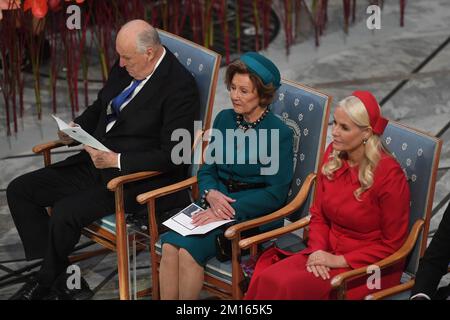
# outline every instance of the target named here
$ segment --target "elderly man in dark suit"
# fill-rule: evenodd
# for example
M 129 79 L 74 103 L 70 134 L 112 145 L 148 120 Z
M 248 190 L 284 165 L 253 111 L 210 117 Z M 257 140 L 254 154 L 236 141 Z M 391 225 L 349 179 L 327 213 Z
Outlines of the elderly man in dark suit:
M 195 80 L 168 49 L 161 45 L 157 31 L 145 21 L 133 20 L 124 25 L 117 34 L 116 49 L 120 59 L 112 68 L 107 82 L 98 95 L 97 100 L 72 122 L 72 126 L 79 125 L 105 145 L 111 152 L 101 151 L 85 146 L 83 151 L 51 166 L 21 176 L 12 181 L 7 188 L 7 199 L 12 216 L 22 241 L 27 260 L 43 258 L 42 266 L 36 276 L 26 283 L 11 299 L 37 300 L 46 298 L 54 291 L 58 278 L 64 277 L 69 263 L 68 257 L 79 240 L 82 228 L 103 217 L 114 212 L 114 194 L 106 189 L 108 181 L 117 176 L 145 170 L 165 172 L 147 181 L 133 183 L 125 188 L 125 207 L 128 213 L 140 209 L 134 198 L 143 192 L 179 181 L 186 177 L 187 165 L 175 165 L 171 160 L 171 149 L 178 142 L 170 140 L 174 129 L 183 128 L 191 133 L 199 113 L 199 98 Z M 175 197 L 156 204 L 159 211 L 183 205 L 189 201 L 187 195 Z M 74 144 L 73 140 L 59 131 L 60 138 L 68 145 Z M 51 216 L 47 215 L 46 207 L 53 207 Z M 82 286 L 89 288 L 83 278 Z
M 416 274 L 415 284 L 412 290 L 411 299 L 415 300 L 424 299 L 444 299 L 450 296 L 450 286 L 437 289 L 441 279 L 447 272 L 450 261 L 450 205 L 449 203 L 437 230 L 429 246 L 426 250 L 424 255 L 420 261 L 418 270 Z

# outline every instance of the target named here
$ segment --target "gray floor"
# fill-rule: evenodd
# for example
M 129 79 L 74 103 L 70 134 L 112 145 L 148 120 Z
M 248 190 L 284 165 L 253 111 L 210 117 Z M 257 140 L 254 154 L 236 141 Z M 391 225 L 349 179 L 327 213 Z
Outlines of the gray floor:
M 431 54 L 450 37 L 450 2 L 446 0 L 411 0 L 407 3 L 404 29 L 399 27 L 398 1 L 386 1 L 382 16 L 382 30 L 371 31 L 366 28 L 364 7 L 358 8 L 358 22 L 350 28 L 349 34 L 345 35 L 340 27 L 341 11 L 336 9 L 342 2 L 330 4 L 330 24 L 321 40 L 321 46 L 316 48 L 312 37 L 293 46 L 289 56 L 285 56 L 284 37 L 281 30 L 279 35 L 264 53 L 278 65 L 284 78 L 293 80 L 318 88 L 332 96 L 335 103 L 356 89 L 369 89 L 381 100 L 386 98 L 382 112 L 388 117 L 441 137 L 444 141 L 440 163 L 434 205 L 434 210 L 430 228 L 431 235 L 438 225 L 449 200 L 450 188 L 450 131 L 448 127 L 450 119 L 450 44 L 445 45 L 433 58 L 427 61 Z M 50 117 L 50 98 L 45 89 L 43 93 L 44 115 L 41 121 L 36 118 L 31 78 L 28 78 L 25 100 L 26 115 L 19 123 L 19 132 L 11 137 L 5 135 L 4 118 L 0 120 L 0 282 L 12 272 L 30 263 L 23 261 L 7 262 L 12 260 L 23 259 L 23 251 L 16 230 L 9 214 L 4 191 L 7 185 L 14 177 L 42 166 L 42 158 L 31 156 L 31 147 L 43 141 L 55 139 L 56 125 Z M 82 273 L 96 292 L 94 299 L 114 299 L 118 297 L 115 255 L 112 253 L 80 263 Z M 144 253 L 138 256 L 138 287 L 144 288 L 149 286 L 148 254 Z M 67 88 L 60 82 L 58 115 L 67 121 L 71 117 L 67 101 Z M 230 107 L 228 93 L 221 82 L 216 95 L 214 115 L 223 108 Z M 18 284 L 0 287 L 0 299 L 5 299 L 18 288 Z M 90 89 L 90 101 L 94 100 L 98 85 L 93 84 Z M 394 94 L 390 93 L 405 79 L 410 80 Z M 417 73 L 411 73 L 425 61 L 425 66 Z M 66 157 L 65 153 L 55 156 L 54 160 Z M 450 282 L 450 277 L 445 277 L 442 284 Z M 220 80 L 224 75 L 224 70 L 220 71 Z M 0 108 L 4 101 L 0 99 Z M 90 72 L 95 73 L 95 67 Z

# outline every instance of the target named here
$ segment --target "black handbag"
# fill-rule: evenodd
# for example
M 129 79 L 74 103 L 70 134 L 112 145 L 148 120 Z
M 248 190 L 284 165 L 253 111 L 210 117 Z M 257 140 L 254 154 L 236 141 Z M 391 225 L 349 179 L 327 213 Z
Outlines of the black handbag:
M 232 252 L 231 245 L 231 241 L 226 238 L 224 234 L 225 233 L 221 233 L 216 236 L 215 242 L 216 248 L 216 258 L 221 262 L 225 262 L 229 260 L 231 260 Z
M 221 262 L 225 262 L 231 260 L 232 256 L 232 250 L 231 241 L 225 237 L 224 233 L 233 223 L 231 223 L 221 227 L 223 232 L 219 233 L 215 238 L 216 252 L 216 258 Z M 253 228 L 253 229 L 242 231 L 242 238 L 247 238 L 259 234 L 259 228 Z M 249 249 L 241 251 L 241 255 L 245 255 L 249 254 Z

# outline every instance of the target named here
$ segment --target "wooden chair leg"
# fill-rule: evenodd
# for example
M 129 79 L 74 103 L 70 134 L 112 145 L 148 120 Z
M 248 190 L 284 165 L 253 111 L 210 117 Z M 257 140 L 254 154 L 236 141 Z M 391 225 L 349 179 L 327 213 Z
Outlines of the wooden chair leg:
M 129 253 L 127 241 L 125 234 L 123 234 L 123 239 L 119 239 L 122 237 L 120 236 L 117 237 L 117 264 L 118 268 L 119 288 L 119 292 L 120 300 L 130 300 L 130 286 L 129 279 L 130 281 L 129 268 Z
M 128 241 L 128 237 L 126 225 L 124 207 L 123 187 L 121 184 L 115 191 L 116 224 L 116 243 L 118 271 L 119 285 L 119 295 L 121 300 L 130 300 L 129 271 L 129 262 Z
M 159 274 L 158 269 L 159 265 L 159 261 L 155 261 L 158 259 L 151 259 L 152 275 L 152 300 L 159 300 L 160 298 L 159 279 Z

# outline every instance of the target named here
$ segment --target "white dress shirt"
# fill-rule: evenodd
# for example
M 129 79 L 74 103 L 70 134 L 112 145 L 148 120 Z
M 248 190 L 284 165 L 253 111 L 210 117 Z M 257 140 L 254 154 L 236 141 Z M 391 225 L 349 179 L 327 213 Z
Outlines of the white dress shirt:
M 160 64 L 164 57 L 166 53 L 166 51 L 164 47 L 163 48 L 163 52 L 161 56 L 157 62 L 151 74 L 146 77 L 135 89 L 131 97 L 132 98 L 127 99 L 120 107 L 120 111 L 122 111 L 127 105 L 139 92 L 154 73 L 157 68 Z M 106 132 L 107 132 L 113 127 L 116 122 L 116 120 L 109 122 L 106 128 Z M 121 166 L 120 159 L 121 155 L 119 152 L 118 157 L 118 162 L 117 160 L 119 170 L 121 170 Z M 133 80 L 122 92 L 129 88 L 132 84 L 134 80 L 133 78 Z

